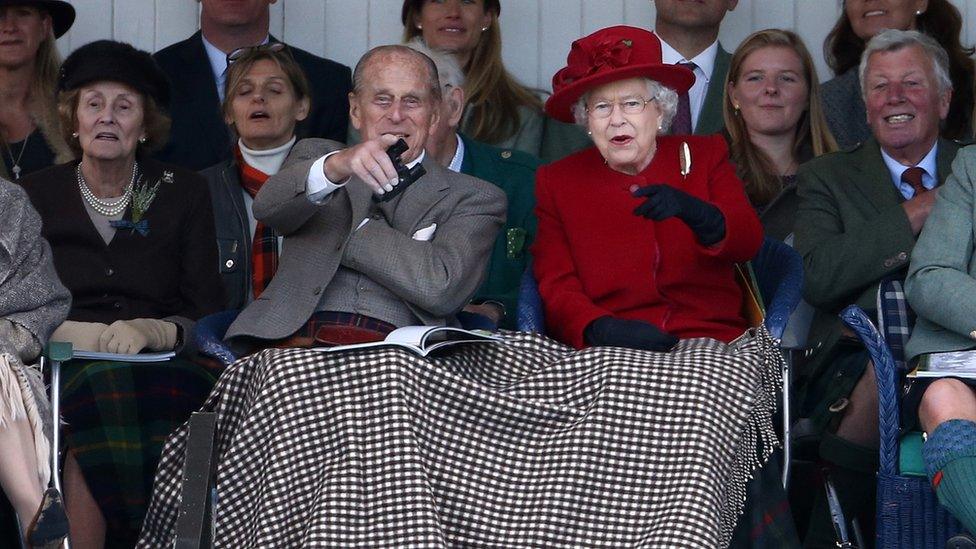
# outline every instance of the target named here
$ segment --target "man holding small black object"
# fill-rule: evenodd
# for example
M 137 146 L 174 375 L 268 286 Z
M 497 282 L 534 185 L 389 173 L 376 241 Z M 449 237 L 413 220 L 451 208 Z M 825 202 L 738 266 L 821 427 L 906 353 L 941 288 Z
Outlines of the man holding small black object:
M 254 200 L 254 215 L 285 237 L 280 267 L 264 293 L 241 312 L 226 334 L 243 348 L 345 344 L 379 340 L 398 326 L 421 324 L 431 325 L 456 324 L 455 316 L 480 285 L 495 236 L 505 219 L 505 193 L 487 182 L 445 170 L 425 154 L 424 143 L 438 116 L 441 95 L 435 67 L 428 57 L 402 46 L 382 46 L 369 51 L 358 63 L 349 99 L 351 122 L 365 140 L 349 149 L 336 142 L 309 138 L 296 144 L 280 173 L 270 178 Z M 402 140 L 407 146 L 397 163 L 388 150 Z M 419 179 L 401 178 L 408 170 Z M 419 176 L 418 166 L 428 173 Z

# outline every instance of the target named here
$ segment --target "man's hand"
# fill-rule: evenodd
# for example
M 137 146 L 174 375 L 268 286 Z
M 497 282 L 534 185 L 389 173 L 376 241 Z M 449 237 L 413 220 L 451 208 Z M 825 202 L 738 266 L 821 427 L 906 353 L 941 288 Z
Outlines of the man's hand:
M 917 194 L 913 198 L 901 204 L 909 220 L 913 235 L 917 236 L 922 229 L 931 211 L 937 197 L 938 189 L 934 189 Z
M 503 317 L 504 313 L 503 309 L 494 303 L 470 304 L 470 303 L 463 308 L 463 311 L 476 314 L 479 314 L 487 317 L 497 325 L 500 323 Z
M 386 151 L 390 146 L 396 143 L 398 138 L 394 135 L 384 134 L 376 138 L 345 149 L 328 157 L 324 164 L 323 169 L 326 177 L 333 182 L 341 182 L 354 175 L 361 180 L 377 195 L 381 195 L 388 191 L 392 190 L 398 181 L 398 175 L 395 168 Z

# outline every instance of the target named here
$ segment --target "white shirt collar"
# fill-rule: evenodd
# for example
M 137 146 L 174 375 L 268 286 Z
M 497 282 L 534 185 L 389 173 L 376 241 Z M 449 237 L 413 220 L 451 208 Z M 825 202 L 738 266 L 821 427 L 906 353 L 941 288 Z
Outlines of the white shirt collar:
M 455 136 L 457 140 L 457 146 L 456 151 L 447 169 L 460 174 L 462 167 L 465 148 L 464 143 L 459 134 L 455 133 Z
M 884 149 L 880 148 L 881 154 L 884 162 L 889 171 L 893 183 L 896 187 L 906 199 L 910 198 L 914 195 L 914 191 L 910 185 L 901 181 L 901 177 L 904 171 L 911 166 L 905 166 L 886 153 Z M 923 186 L 927 189 L 931 189 L 935 187 L 937 183 L 937 158 L 938 140 L 936 140 L 929 152 L 926 154 L 916 166 L 922 168 L 925 172 L 922 179 Z
M 664 63 L 671 64 L 686 62 L 694 63 L 698 68 L 696 71 L 696 77 L 703 77 L 705 83 L 709 83 L 714 67 L 719 45 L 717 40 L 704 50 L 692 59 L 686 59 L 675 49 L 663 39 L 659 37 L 662 47 L 662 59 Z
M 426 154 L 426 150 L 425 149 L 421 151 L 419 156 L 405 165 L 407 168 L 411 168 L 416 165 L 422 162 L 425 158 Z
M 224 98 L 224 86 L 226 78 L 227 60 L 227 54 L 208 41 L 205 35 L 201 34 L 202 41 L 209 61 L 217 88 L 219 98 L 222 102 Z M 268 35 L 257 45 L 262 45 L 267 44 L 270 40 L 270 35 Z

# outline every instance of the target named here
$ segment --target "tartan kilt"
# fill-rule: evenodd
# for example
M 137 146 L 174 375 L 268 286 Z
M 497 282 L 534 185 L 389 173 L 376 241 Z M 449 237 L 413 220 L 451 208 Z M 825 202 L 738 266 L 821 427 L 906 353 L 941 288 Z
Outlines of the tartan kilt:
M 84 477 L 106 521 L 108 546 L 131 547 L 135 544 L 152 490 L 152 481 L 163 445 L 168 435 L 185 421 L 204 401 L 217 379 L 206 368 L 187 360 L 175 358 L 161 363 L 138 363 L 80 360 L 71 360 L 62 365 L 61 408 L 67 447 L 78 462 Z

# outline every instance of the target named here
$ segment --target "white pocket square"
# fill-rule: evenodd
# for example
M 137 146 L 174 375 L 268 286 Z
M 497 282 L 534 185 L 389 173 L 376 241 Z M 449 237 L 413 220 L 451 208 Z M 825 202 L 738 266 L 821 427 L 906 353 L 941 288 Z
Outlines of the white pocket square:
M 417 230 L 412 236 L 413 239 L 419 241 L 429 241 L 433 238 L 437 225 L 436 223 L 432 223 L 430 226 Z

